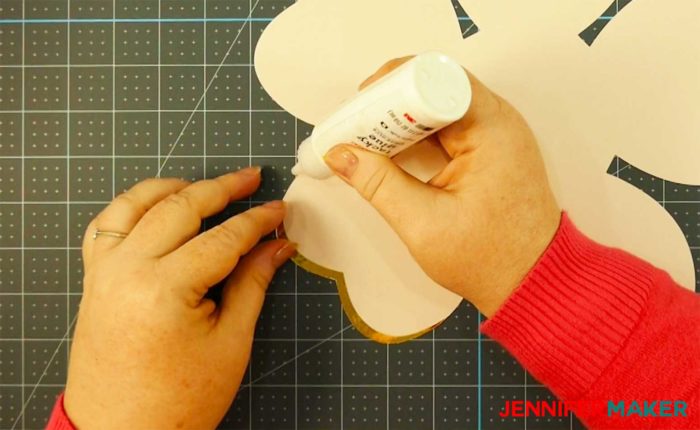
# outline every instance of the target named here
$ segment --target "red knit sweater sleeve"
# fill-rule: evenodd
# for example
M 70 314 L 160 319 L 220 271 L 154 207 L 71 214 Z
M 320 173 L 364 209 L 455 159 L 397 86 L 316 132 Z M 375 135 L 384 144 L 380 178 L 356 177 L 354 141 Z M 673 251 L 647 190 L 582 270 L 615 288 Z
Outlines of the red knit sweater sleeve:
M 51 415 L 47 424 L 46 430 L 76 430 L 67 415 L 64 408 L 63 403 L 63 392 L 58 398 L 54 407 Z
M 558 232 L 549 247 L 521 285 L 494 316 L 482 325 L 483 332 L 503 345 L 535 377 L 566 402 L 582 421 L 591 429 L 700 429 L 700 296 L 678 286 L 666 273 L 623 251 L 597 244 L 580 233 L 564 213 Z M 649 416 L 653 413 L 677 416 Z M 626 414 L 619 414 L 621 404 Z M 638 414 L 634 402 L 641 407 Z

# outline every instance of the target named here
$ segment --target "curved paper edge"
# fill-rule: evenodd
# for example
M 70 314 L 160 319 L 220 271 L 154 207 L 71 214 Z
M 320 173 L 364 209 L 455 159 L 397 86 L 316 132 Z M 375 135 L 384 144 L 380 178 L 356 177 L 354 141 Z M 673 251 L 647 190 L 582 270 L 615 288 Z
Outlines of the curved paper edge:
M 295 3 L 277 15 L 261 34 L 254 51 L 253 63 L 260 83 L 275 102 L 292 115 L 310 124 L 317 124 L 346 99 L 357 92 L 357 86 L 389 59 L 401 57 L 456 44 L 463 40 L 453 6 L 449 0 L 423 0 L 412 2 L 408 8 L 403 0 L 322 0 L 306 0 Z M 366 31 L 367 28 L 382 28 L 391 38 L 382 37 L 378 42 L 376 32 Z M 437 27 L 425 26 L 425 16 L 442 23 Z M 319 58 L 324 61 L 312 61 L 313 67 L 307 67 L 307 60 Z M 352 65 L 348 67 L 348 58 L 353 58 Z M 320 39 L 316 33 L 320 32 L 324 37 Z M 285 78 L 278 79 L 281 72 Z
M 442 324 L 446 318 L 431 326 L 418 332 L 407 335 L 398 336 L 394 336 L 382 333 L 376 330 L 363 320 L 353 305 L 348 292 L 344 274 L 316 263 L 310 260 L 297 251 L 291 259 L 297 266 L 309 272 L 335 282 L 337 290 L 339 294 L 343 310 L 353 326 L 363 335 L 367 338 L 383 344 L 397 344 L 418 338 L 430 332 Z M 277 238 L 282 239 L 286 239 L 286 235 L 282 227 L 278 227 L 275 232 Z M 457 309 L 456 306 L 450 314 L 450 315 Z

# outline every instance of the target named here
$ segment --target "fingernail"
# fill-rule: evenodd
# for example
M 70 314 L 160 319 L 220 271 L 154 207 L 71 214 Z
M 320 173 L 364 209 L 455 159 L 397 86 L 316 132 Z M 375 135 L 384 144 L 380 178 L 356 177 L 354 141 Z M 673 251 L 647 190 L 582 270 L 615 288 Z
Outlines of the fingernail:
M 261 171 L 261 167 L 259 166 L 253 166 L 242 169 L 241 169 L 237 172 L 243 175 L 250 176 L 259 176 Z
M 341 176 L 347 179 L 351 178 L 355 171 L 359 162 L 358 158 L 348 149 L 342 145 L 337 145 L 327 152 L 324 158 L 329 167 Z
M 276 209 L 281 209 L 285 207 L 285 203 L 281 200 L 276 200 L 265 203 L 263 206 L 267 208 Z
M 275 267 L 279 267 L 296 253 L 297 244 L 293 242 L 287 242 L 284 246 L 279 249 L 272 257 L 272 262 Z

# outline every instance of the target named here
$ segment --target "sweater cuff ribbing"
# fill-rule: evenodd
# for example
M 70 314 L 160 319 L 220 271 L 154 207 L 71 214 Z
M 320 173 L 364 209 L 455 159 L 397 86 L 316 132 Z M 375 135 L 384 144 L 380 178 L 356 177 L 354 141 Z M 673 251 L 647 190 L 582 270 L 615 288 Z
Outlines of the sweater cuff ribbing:
M 62 393 L 57 399 L 53 410 L 46 427 L 46 430 L 75 430 L 75 428 L 68 417 L 65 411 L 63 402 L 64 394 Z
M 549 387 L 562 399 L 575 400 L 585 393 L 619 352 L 644 313 L 652 281 L 653 267 L 628 253 L 598 244 L 580 233 L 564 212 L 559 229 L 546 251 L 521 284 L 490 320 L 481 325 L 482 332 L 500 343 L 536 378 Z

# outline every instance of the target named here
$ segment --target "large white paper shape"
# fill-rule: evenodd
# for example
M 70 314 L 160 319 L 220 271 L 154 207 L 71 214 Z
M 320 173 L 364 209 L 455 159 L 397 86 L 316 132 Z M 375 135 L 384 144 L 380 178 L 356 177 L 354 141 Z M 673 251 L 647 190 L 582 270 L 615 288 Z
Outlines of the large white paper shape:
M 605 173 L 614 154 L 651 174 L 680 183 L 700 184 L 700 38 L 693 37 L 700 5 L 696 0 L 678 0 L 663 6 L 650 0 L 636 0 L 620 12 L 589 48 L 577 35 L 607 7 L 610 0 L 464 0 L 462 4 L 481 31 L 463 40 L 450 0 L 301 0 L 278 16 L 264 31 L 256 49 L 255 66 L 262 85 L 281 106 L 300 119 L 315 124 L 356 91 L 357 85 L 387 59 L 434 49 L 450 54 L 494 90 L 512 102 L 525 116 L 538 137 L 557 198 L 581 229 L 598 241 L 627 250 L 669 271 L 676 280 L 690 289 L 694 281 L 692 258 L 681 230 L 663 208 L 635 188 Z M 458 297 L 442 292 L 423 275 L 385 223 L 347 185 L 335 179 L 325 182 L 296 178 L 285 197 L 291 204 L 285 227 L 288 236 L 299 243 L 300 252 L 317 263 L 343 273 L 348 296 L 359 318 L 373 330 L 394 339 L 424 331 L 448 316 L 458 303 Z M 420 294 L 409 304 L 397 295 L 404 277 L 420 281 L 422 291 L 429 291 L 430 297 L 419 310 Z M 425 168 L 405 154 L 402 163 L 412 162 L 408 170 L 426 177 L 440 167 Z M 341 208 L 328 212 L 327 207 Z
M 289 211 L 284 223 L 286 235 L 299 243 L 298 251 L 304 257 L 323 268 L 309 267 L 305 261 L 300 265 L 319 274 L 336 280 L 345 312 L 358 330 L 368 337 L 386 343 L 393 343 L 419 336 L 445 319 L 461 303 L 461 297 L 440 286 L 430 279 L 418 265 L 396 233 L 389 227 L 384 219 L 353 189 L 336 177 L 321 181 L 300 175 L 294 180 L 285 196 Z M 443 151 L 424 142 L 395 157 L 398 163 L 421 179 L 428 180 L 446 164 L 446 156 Z M 329 273 L 328 268 L 343 273 Z

